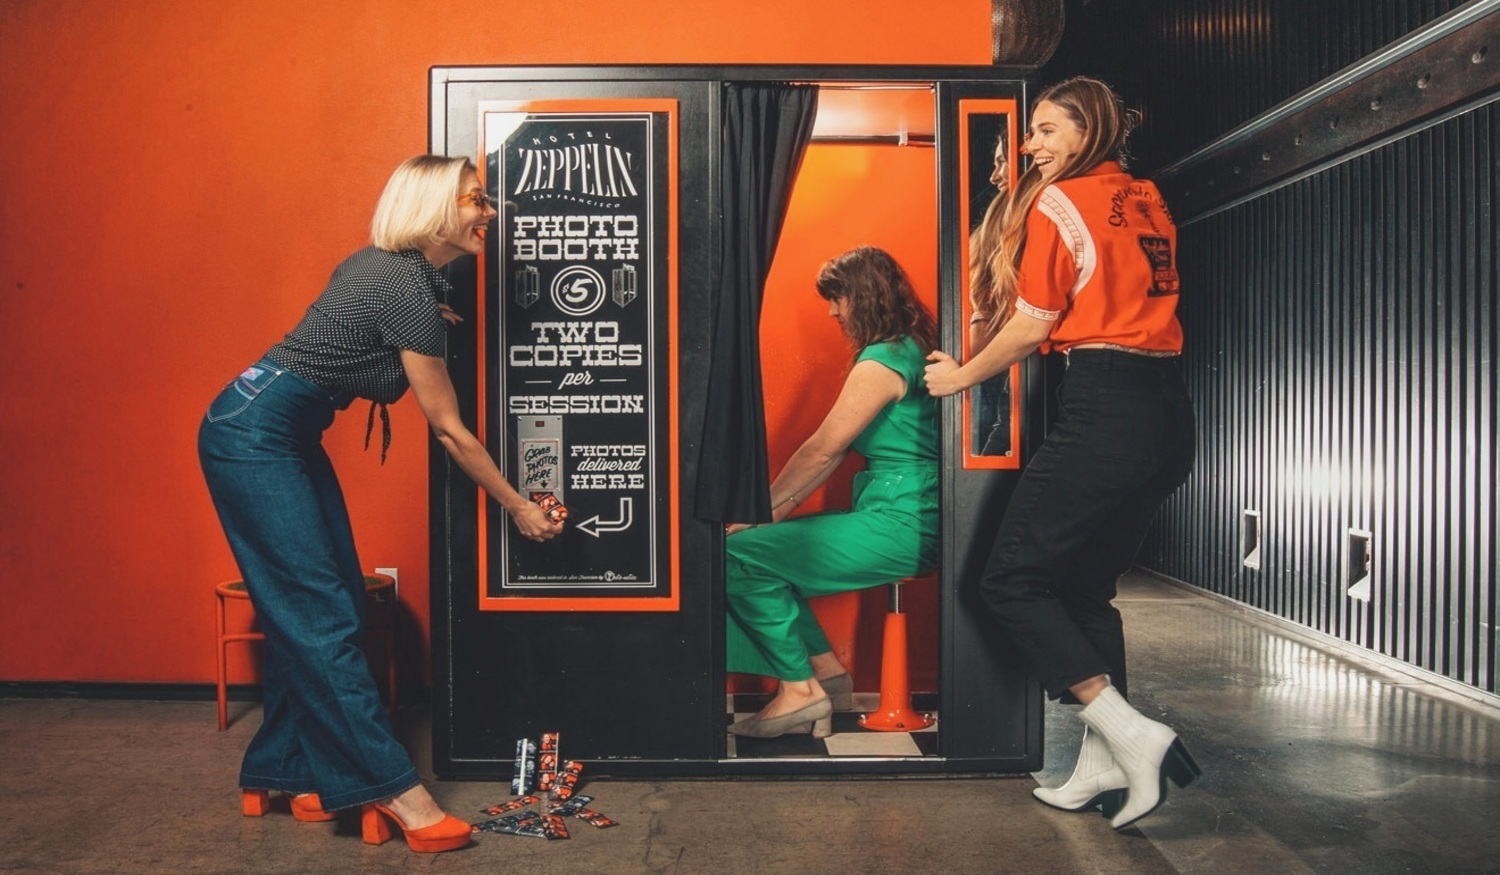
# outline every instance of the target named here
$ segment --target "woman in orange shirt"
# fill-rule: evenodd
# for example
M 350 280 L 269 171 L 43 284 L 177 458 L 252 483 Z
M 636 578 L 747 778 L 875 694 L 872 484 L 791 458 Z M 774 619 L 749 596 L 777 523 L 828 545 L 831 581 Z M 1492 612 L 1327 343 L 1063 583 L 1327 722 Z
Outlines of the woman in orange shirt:
M 942 351 L 931 354 L 925 377 L 931 394 L 944 397 L 976 385 L 1038 350 L 1063 352 L 1069 357 L 1055 424 L 1023 472 L 1003 518 L 980 586 L 985 598 L 1052 698 L 1070 695 L 1083 705 L 1084 739 L 1074 774 L 1062 788 L 1033 791 L 1042 802 L 1068 810 L 1102 809 L 1117 829 L 1132 823 L 1161 804 L 1168 778 L 1185 787 L 1200 771 L 1171 728 L 1143 716 L 1127 703 L 1123 626 L 1112 601 L 1118 576 L 1128 569 L 1158 507 L 1188 476 L 1194 454 L 1195 430 L 1192 409 L 1175 360 L 1181 351 L 1175 226 L 1155 185 L 1128 175 L 1120 163 L 1133 118 L 1107 84 L 1080 77 L 1051 86 L 1035 102 L 1023 147 L 1032 164 L 1009 195 L 998 242 L 989 258 L 994 279 L 975 303 L 976 352 L 961 366 Z

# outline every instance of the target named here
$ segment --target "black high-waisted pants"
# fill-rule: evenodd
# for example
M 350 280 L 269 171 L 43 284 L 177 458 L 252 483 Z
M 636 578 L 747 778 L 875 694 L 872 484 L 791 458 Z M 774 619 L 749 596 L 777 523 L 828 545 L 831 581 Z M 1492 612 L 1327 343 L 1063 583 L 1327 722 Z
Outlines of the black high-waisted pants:
M 1169 494 L 1185 481 L 1195 457 L 1194 415 L 1175 358 L 1155 358 L 1111 349 L 1072 350 L 1060 394 L 1060 418 L 1024 471 L 1003 518 L 981 584 L 982 595 L 1051 697 L 1060 699 L 1072 685 L 1104 673 L 1123 694 L 1128 690 L 1122 618 L 1112 604 L 1118 577 L 1128 570 L 1157 510 Z

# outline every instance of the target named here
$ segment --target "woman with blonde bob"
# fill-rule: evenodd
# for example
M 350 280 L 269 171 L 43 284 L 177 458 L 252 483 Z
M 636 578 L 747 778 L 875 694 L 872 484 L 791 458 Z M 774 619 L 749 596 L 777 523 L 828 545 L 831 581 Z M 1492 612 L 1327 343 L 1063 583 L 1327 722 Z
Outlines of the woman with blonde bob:
M 1124 172 L 1125 143 L 1135 118 L 1106 84 L 1080 76 L 1043 90 L 1033 106 L 1023 150 L 1032 162 L 1007 198 L 990 253 L 976 253 L 988 281 L 975 285 L 974 352 L 962 367 L 942 351 L 931 354 L 925 380 L 932 395 L 949 396 L 1004 371 L 1036 350 L 1065 352 L 1068 364 L 1059 396 L 1057 421 L 1029 462 L 1006 508 L 979 589 L 1052 698 L 1071 697 L 1085 706 L 1080 715 L 1086 729 L 1074 773 L 1064 787 L 1033 791 L 1047 805 L 1073 811 L 1101 809 L 1119 829 L 1154 810 L 1165 797 L 1167 779 L 1185 787 L 1200 771 L 1176 733 L 1128 705 L 1123 626 L 1113 601 L 1117 578 L 1129 568 L 1157 509 L 1189 474 L 1195 450 L 1194 416 L 1176 361 L 1182 349 L 1175 225 L 1155 185 Z
M 335 811 L 361 805 L 364 841 L 379 844 L 391 837 L 388 821 L 397 823 L 413 851 L 436 853 L 469 844 L 469 824 L 444 813 L 421 783 L 412 762 L 392 733 L 363 655 L 365 585 L 342 492 L 320 438 L 337 413 L 357 398 L 370 399 L 370 426 L 378 405 L 383 423 L 382 460 L 390 442 L 385 406 L 411 390 L 441 444 L 459 466 L 508 512 L 521 534 L 536 541 L 553 538 L 562 527 L 510 486 L 484 447 L 462 422 L 444 358 L 446 324 L 459 318 L 440 301 L 452 290 L 437 268 L 482 250 L 486 226 L 497 215 L 471 161 L 420 155 L 396 168 L 378 202 L 371 227 L 373 244 L 344 260 L 296 327 L 226 386 L 210 406 L 199 430 L 199 456 L 213 501 L 265 635 L 262 724 L 245 752 L 240 777 L 243 813 L 258 817 L 268 810 L 271 790 L 290 795 L 290 810 L 298 821 L 330 821 Z

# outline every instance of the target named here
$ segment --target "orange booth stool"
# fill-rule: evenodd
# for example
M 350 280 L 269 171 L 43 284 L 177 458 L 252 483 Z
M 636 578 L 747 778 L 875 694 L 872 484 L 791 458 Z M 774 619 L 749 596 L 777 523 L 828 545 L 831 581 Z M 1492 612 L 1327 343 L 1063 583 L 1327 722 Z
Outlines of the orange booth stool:
M 370 613 L 371 620 L 367 626 L 367 634 L 377 637 L 382 643 L 387 659 L 387 709 L 393 713 L 397 703 L 397 669 L 395 645 L 395 579 L 386 574 L 366 574 L 364 578 L 366 597 L 378 607 Z M 227 650 L 230 643 L 264 641 L 264 633 L 254 631 L 231 633 L 226 632 L 226 599 L 249 601 L 249 596 L 244 581 L 235 579 L 215 585 L 217 644 L 217 698 L 219 729 L 224 731 L 228 726 L 227 697 Z
M 910 732 L 931 727 L 936 721 L 929 715 L 913 710 L 910 696 L 906 615 L 901 611 L 900 592 L 903 584 L 930 578 L 926 577 L 914 577 L 891 583 L 889 608 L 883 629 L 880 701 L 877 710 L 861 716 L 858 723 L 863 728 L 877 731 Z

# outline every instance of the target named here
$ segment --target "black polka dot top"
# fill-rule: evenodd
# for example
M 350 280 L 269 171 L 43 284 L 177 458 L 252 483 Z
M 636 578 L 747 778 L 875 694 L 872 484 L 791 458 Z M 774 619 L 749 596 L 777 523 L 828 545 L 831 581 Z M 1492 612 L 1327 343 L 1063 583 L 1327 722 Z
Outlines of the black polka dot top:
M 410 386 L 400 359 L 401 349 L 441 358 L 445 352 L 445 324 L 438 312 L 437 294 L 447 297 L 452 287 L 418 250 L 390 252 L 371 247 L 358 251 L 336 267 L 327 286 L 294 329 L 267 351 L 267 356 L 294 373 L 322 387 L 385 404 L 398 400 Z

